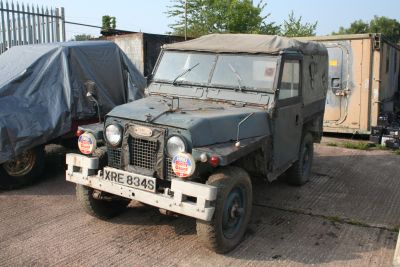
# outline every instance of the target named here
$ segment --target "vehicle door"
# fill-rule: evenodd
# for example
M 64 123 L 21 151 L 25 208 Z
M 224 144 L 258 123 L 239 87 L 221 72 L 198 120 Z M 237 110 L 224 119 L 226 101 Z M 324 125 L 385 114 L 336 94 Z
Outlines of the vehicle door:
M 276 111 L 273 120 L 273 168 L 275 172 L 283 171 L 298 159 L 299 149 L 301 140 L 303 119 L 302 114 L 303 105 L 302 102 L 302 85 L 301 81 L 302 75 L 302 56 L 298 54 L 294 55 L 283 55 L 281 63 L 280 72 L 276 96 Z

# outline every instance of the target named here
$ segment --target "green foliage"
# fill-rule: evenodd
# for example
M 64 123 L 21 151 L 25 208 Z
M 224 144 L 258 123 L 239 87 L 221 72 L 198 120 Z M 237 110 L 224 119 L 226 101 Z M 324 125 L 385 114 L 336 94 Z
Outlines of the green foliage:
M 344 142 L 343 145 L 343 147 L 351 149 L 368 150 L 370 147 L 371 146 L 367 143 L 361 142 Z
M 382 17 L 375 16 L 373 20 L 371 20 L 370 25 L 370 31 L 376 33 L 380 33 L 384 34 L 387 38 L 396 43 L 400 42 L 400 23 L 395 19 L 391 19 L 386 17 L 380 16 Z
M 104 31 L 108 31 L 112 29 L 116 29 L 116 18 L 108 15 L 104 15 L 102 18 L 102 30 Z
M 266 20 L 270 14 L 263 16 L 262 13 L 267 5 L 261 0 L 255 7 L 252 0 L 187 0 L 187 35 L 190 37 L 198 37 L 205 34 L 214 33 L 251 33 L 278 34 L 280 27 L 272 23 L 267 23 Z M 185 0 L 172 0 L 172 5 L 168 7 L 167 15 L 176 19 L 174 24 L 169 25 L 174 35 L 184 35 L 185 27 Z
M 336 147 L 338 146 L 338 144 L 334 142 L 330 142 L 326 144 L 329 146 Z
M 384 34 L 387 38 L 393 42 L 398 43 L 400 40 L 400 23 L 395 19 L 391 19 L 387 17 L 383 16 L 376 16 L 369 22 L 365 22 L 361 20 L 357 20 L 352 23 L 349 28 L 340 27 L 338 32 L 331 33 L 333 34 L 347 34 L 368 33 L 380 33 Z
M 316 34 L 316 30 L 318 22 L 312 23 L 302 23 L 302 15 L 298 18 L 296 18 L 293 11 L 289 14 L 289 15 L 288 19 L 284 21 L 281 31 L 281 35 L 289 37 L 296 37 L 311 36 L 315 36 Z
M 72 40 L 73 41 L 83 41 L 90 40 L 94 38 L 92 35 L 88 34 L 77 34 L 79 35 L 75 35 Z
M 337 32 L 331 33 L 335 35 L 342 34 L 351 34 L 364 33 L 368 33 L 369 31 L 369 24 L 361 20 L 357 20 L 353 22 L 352 22 L 349 28 L 340 27 L 338 32 Z
M 381 150 L 388 150 L 389 148 L 387 146 L 380 144 L 375 144 L 375 148 Z
M 400 149 L 399 149 L 394 152 L 398 155 L 400 155 Z

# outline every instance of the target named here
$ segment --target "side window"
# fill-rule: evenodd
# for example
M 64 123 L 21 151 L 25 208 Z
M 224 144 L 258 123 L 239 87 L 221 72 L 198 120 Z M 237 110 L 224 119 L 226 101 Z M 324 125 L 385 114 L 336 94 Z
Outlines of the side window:
M 279 98 L 280 99 L 285 99 L 298 96 L 299 95 L 300 79 L 300 62 L 297 60 L 285 60 L 284 64 L 281 81 L 280 85 Z

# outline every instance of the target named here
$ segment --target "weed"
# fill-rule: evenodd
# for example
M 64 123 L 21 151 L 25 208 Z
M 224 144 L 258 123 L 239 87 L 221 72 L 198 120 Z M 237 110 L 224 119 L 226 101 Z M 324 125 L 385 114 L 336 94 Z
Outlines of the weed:
M 398 155 L 400 155 L 400 149 L 399 149 L 394 152 Z
M 327 145 L 333 147 L 337 147 L 338 145 L 338 144 L 334 142 L 331 142 L 327 143 Z
M 366 223 L 364 223 L 360 221 L 352 219 L 348 220 L 347 223 L 351 225 L 364 227 L 368 227 L 370 226 Z
M 376 143 L 375 148 L 382 150 L 387 150 L 390 149 L 386 146 L 381 144 L 377 144 Z
M 343 145 L 343 147 L 351 149 L 368 150 L 370 147 L 371 146 L 367 143 L 361 142 L 344 142 Z

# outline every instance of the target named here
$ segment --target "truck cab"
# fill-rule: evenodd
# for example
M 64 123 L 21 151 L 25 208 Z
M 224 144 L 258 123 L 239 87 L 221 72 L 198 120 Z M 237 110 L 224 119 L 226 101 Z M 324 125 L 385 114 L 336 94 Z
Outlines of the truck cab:
M 82 154 L 67 154 L 67 164 L 66 179 L 77 184 L 77 197 L 86 211 L 96 217 L 107 218 L 115 215 L 126 207 L 130 199 L 156 207 L 165 212 L 186 215 L 197 219 L 197 233 L 200 241 L 207 247 L 219 253 L 225 253 L 233 249 L 242 239 L 251 216 L 252 198 L 252 179 L 260 177 L 267 181 L 273 181 L 286 171 L 289 184 L 302 185 L 308 181 L 312 167 L 313 143 L 321 141 L 322 123 L 327 88 L 328 56 L 324 45 L 312 42 L 306 42 L 275 36 L 240 34 L 212 34 L 193 40 L 164 46 L 149 82 L 145 98 L 115 108 L 105 117 L 104 132 L 105 146 L 96 149 L 95 135 L 90 133 L 82 135 L 79 140 Z

